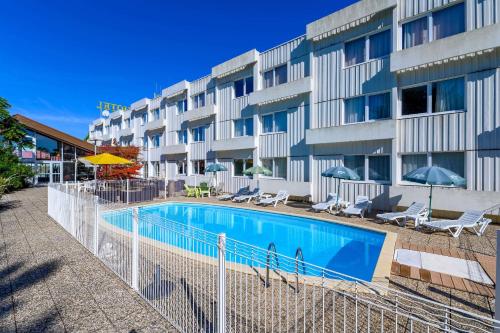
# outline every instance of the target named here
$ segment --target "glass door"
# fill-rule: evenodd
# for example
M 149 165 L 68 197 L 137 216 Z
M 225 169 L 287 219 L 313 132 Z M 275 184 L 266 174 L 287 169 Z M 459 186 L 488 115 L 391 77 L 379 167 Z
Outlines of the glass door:
M 61 180 L 61 162 L 52 162 L 51 165 L 51 182 L 55 183 L 56 182 L 60 182 Z

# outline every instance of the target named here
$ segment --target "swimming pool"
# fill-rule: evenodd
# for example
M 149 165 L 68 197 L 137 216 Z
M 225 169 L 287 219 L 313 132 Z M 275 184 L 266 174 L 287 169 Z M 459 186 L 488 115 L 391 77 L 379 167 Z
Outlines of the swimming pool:
M 304 261 L 325 268 L 367 281 L 371 280 L 376 265 L 385 239 L 385 233 L 312 218 L 301 217 L 255 210 L 217 205 L 172 202 L 155 205 L 139 207 L 139 216 L 153 215 L 177 222 L 187 227 L 195 227 L 213 233 L 226 233 L 227 237 L 242 242 L 266 249 L 271 242 L 275 243 L 277 253 L 288 256 L 293 258 L 298 247 L 302 249 Z M 132 223 L 130 211 L 120 211 L 109 214 L 104 214 L 104 219 L 109 223 L 130 231 Z M 165 239 L 161 239 L 160 233 L 140 228 L 139 233 L 143 236 L 164 242 L 169 242 Z

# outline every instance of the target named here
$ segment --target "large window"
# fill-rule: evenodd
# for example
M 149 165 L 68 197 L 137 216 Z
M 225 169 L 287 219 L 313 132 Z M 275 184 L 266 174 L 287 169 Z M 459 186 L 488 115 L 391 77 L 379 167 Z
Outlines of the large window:
M 253 167 L 253 159 L 235 159 L 233 163 L 234 167 L 234 176 L 244 176 L 244 171 L 248 169 L 249 168 Z
M 276 158 L 272 159 L 262 159 L 262 165 L 268 169 L 272 171 L 272 177 L 277 178 L 281 178 L 286 179 L 287 177 L 287 159 L 285 158 Z
M 253 78 L 252 76 L 246 78 L 238 80 L 234 82 L 235 96 L 235 98 L 241 97 L 247 95 L 248 95 L 254 91 Z
M 187 134 L 187 130 L 179 130 L 181 131 L 177 131 L 177 143 L 180 144 L 187 144 L 188 142 Z
M 238 119 L 234 121 L 234 137 L 251 136 L 253 136 L 253 118 L 246 118 L 244 119 Z
M 402 169 L 401 176 L 403 176 L 419 168 L 427 166 L 428 162 L 428 159 L 427 154 L 412 154 L 408 155 L 403 155 L 402 158 L 401 163 Z
M 61 142 L 45 136 L 38 133 L 36 133 L 36 160 L 46 160 L 61 161 Z
M 194 96 L 193 97 L 193 107 L 194 109 L 201 108 L 205 106 L 205 92 L 198 94 Z
M 386 119 L 391 117 L 391 95 L 388 91 L 387 93 L 377 94 L 353 98 L 345 100 L 344 119 L 344 124 L 363 122 L 367 120 L 373 120 Z
M 450 111 L 465 111 L 465 81 L 463 77 L 453 79 L 440 81 L 430 83 L 420 86 L 410 88 L 402 89 L 402 115 L 408 115 L 426 113 L 434 113 Z M 432 104 L 428 106 L 428 93 L 430 93 L 432 98 Z
M 359 176 L 361 181 L 367 179 L 372 181 L 385 183 L 390 182 L 390 165 L 391 163 L 389 155 L 352 155 L 350 156 L 344 156 L 344 166 L 345 166 L 355 171 Z
M 187 99 L 182 99 L 177 102 L 177 113 L 179 114 L 183 113 L 187 111 Z
M 403 24 L 403 48 L 407 48 L 415 46 L 439 39 L 454 35 L 465 31 L 465 6 L 464 1 L 460 3 L 440 10 L 430 12 L 425 16 L 407 23 Z M 433 23 L 431 29 L 429 29 L 429 22 Z
M 281 111 L 270 114 L 262 116 L 262 133 L 283 132 L 287 131 L 287 111 Z
M 160 109 L 158 108 L 151 110 L 152 119 L 153 121 L 161 119 L 160 118 Z
M 206 126 L 199 126 L 201 127 L 193 128 L 192 132 L 193 138 L 194 143 L 195 142 L 204 142 L 205 140 L 205 136 Z
M 181 161 L 177 161 L 177 175 L 187 175 L 187 170 L 186 161 L 184 160 L 179 160 Z
M 391 50 L 391 35 L 390 30 L 384 30 L 384 31 L 368 35 L 346 43 L 344 49 L 344 58 L 345 66 L 351 66 L 373 59 L 384 57 L 390 54 Z
M 193 173 L 196 174 L 201 174 L 199 175 L 205 174 L 205 160 L 194 160 L 192 161 L 193 169 Z
M 374 59 L 383 57 L 389 55 L 391 51 L 391 30 L 387 30 L 368 36 L 369 44 L 369 59 Z
M 264 88 L 268 88 L 282 84 L 287 83 L 288 79 L 287 70 L 287 66 L 286 64 L 274 68 L 271 70 L 264 72 Z
M 155 148 L 161 147 L 160 146 L 161 138 L 161 134 L 156 134 L 151 136 L 152 147 Z
M 444 152 L 442 153 L 411 154 L 402 155 L 401 160 L 401 176 L 403 176 L 410 172 L 422 167 L 431 166 L 438 166 L 452 171 L 463 177 L 465 176 L 465 156 L 463 152 Z
M 365 180 L 365 156 L 363 155 L 347 155 L 349 156 L 344 156 L 344 166 L 356 172 L 360 178 L 360 180 Z
M 345 43 L 345 66 L 349 66 L 354 65 L 361 63 L 365 61 L 365 56 L 366 50 L 365 52 L 366 42 L 364 37 Z

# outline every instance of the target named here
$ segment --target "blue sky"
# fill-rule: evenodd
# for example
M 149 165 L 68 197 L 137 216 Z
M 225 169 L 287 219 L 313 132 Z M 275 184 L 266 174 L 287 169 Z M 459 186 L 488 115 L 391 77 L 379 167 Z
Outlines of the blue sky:
M 253 48 L 262 51 L 305 33 L 305 25 L 356 1 L 352 0 L 327 1 L 311 0 L 301 2 L 258 0 L 250 2 L 244 1 L 117 1 L 17 0 L 3 2 L 0 29 L 2 48 L 0 55 L 0 96 L 7 98 L 12 105 L 12 113 L 19 113 L 79 137 L 84 137 L 88 129 L 88 123 L 98 116 L 97 104 L 100 99 L 126 105 L 143 97 L 151 97 L 155 91 L 184 79 L 191 80 L 209 74 L 211 67 Z

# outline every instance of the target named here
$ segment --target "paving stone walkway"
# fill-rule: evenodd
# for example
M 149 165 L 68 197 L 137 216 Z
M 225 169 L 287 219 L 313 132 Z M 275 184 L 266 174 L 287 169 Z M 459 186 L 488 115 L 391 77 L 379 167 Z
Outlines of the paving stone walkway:
M 59 226 L 46 214 L 47 206 L 47 188 L 33 188 L 16 192 L 5 197 L 0 203 L 0 332 L 175 332 L 174 328 L 139 296 Z

